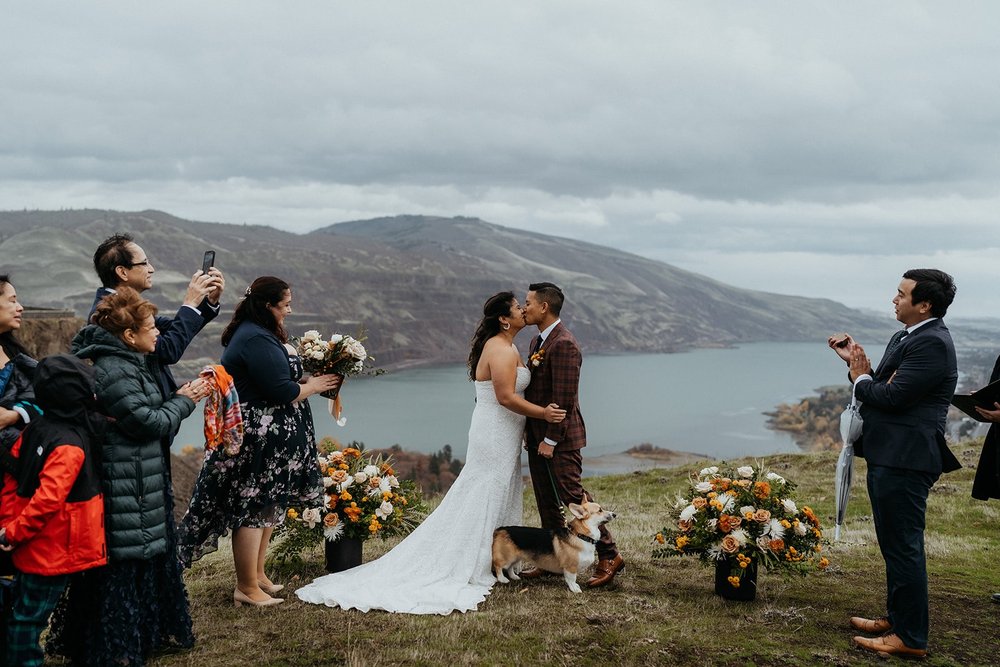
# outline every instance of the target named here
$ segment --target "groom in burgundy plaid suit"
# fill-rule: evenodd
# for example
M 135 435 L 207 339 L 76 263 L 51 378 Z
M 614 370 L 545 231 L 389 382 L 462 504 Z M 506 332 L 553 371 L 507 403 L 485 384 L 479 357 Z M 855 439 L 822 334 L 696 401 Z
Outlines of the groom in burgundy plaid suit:
M 586 444 L 585 425 L 578 405 L 578 389 L 582 355 L 575 339 L 559 318 L 564 299 L 562 291 L 553 283 L 536 283 L 530 285 L 525 301 L 524 310 L 526 324 L 538 326 L 539 334 L 532 342 L 528 364 L 532 379 L 525 392 L 525 399 L 537 405 L 557 404 L 567 412 L 565 420 L 554 425 L 543 420 L 528 418 L 526 422 L 526 445 L 534 493 L 543 528 L 552 529 L 561 528 L 564 522 L 559 504 L 581 503 L 584 495 L 594 498 L 582 487 L 582 449 Z M 593 576 L 586 584 L 592 588 L 609 584 L 617 572 L 625 567 L 607 527 L 601 526 L 601 538 L 596 547 L 599 560 Z M 541 576 L 543 571 L 536 569 L 520 574 L 528 578 Z

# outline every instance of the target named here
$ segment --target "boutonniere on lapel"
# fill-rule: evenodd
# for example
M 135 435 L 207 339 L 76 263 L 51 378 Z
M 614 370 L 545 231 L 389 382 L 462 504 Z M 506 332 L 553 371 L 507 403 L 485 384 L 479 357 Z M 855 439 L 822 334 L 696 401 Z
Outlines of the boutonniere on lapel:
M 530 366 L 534 368 L 538 368 L 542 363 L 544 361 L 545 349 L 541 348 L 529 357 L 529 362 Z

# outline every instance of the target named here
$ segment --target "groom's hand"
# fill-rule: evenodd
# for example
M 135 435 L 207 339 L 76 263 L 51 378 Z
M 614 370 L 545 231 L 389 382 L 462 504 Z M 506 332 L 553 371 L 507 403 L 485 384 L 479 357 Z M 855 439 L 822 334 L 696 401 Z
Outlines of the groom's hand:
M 554 453 L 555 447 L 543 441 L 539 444 L 537 452 L 542 457 L 547 459 L 551 459 Z

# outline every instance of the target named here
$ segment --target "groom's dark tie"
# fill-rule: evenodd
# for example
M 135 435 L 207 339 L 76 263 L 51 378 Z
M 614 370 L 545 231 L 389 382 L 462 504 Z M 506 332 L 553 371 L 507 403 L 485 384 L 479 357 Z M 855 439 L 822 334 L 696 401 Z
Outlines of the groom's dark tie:
M 542 342 L 542 337 L 539 333 L 532 341 L 529 354 L 531 355 L 535 354 L 538 350 Z
M 888 344 L 884 356 L 886 358 L 899 346 L 902 341 L 909 333 L 906 329 L 902 329 L 894 334 Z

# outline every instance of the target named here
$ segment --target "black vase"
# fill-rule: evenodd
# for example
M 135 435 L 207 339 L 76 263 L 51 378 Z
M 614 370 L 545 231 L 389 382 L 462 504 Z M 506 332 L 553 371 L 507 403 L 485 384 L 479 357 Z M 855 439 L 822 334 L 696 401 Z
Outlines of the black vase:
M 336 541 L 324 540 L 325 550 L 325 569 L 329 572 L 340 572 L 357 566 L 362 563 L 362 540 L 356 538 L 342 537 Z
M 755 599 L 757 588 L 758 562 L 753 559 L 744 571 L 738 588 L 734 587 L 728 580 L 736 560 L 726 559 L 716 561 L 715 569 L 715 594 L 725 599 L 741 601 L 751 601 Z

